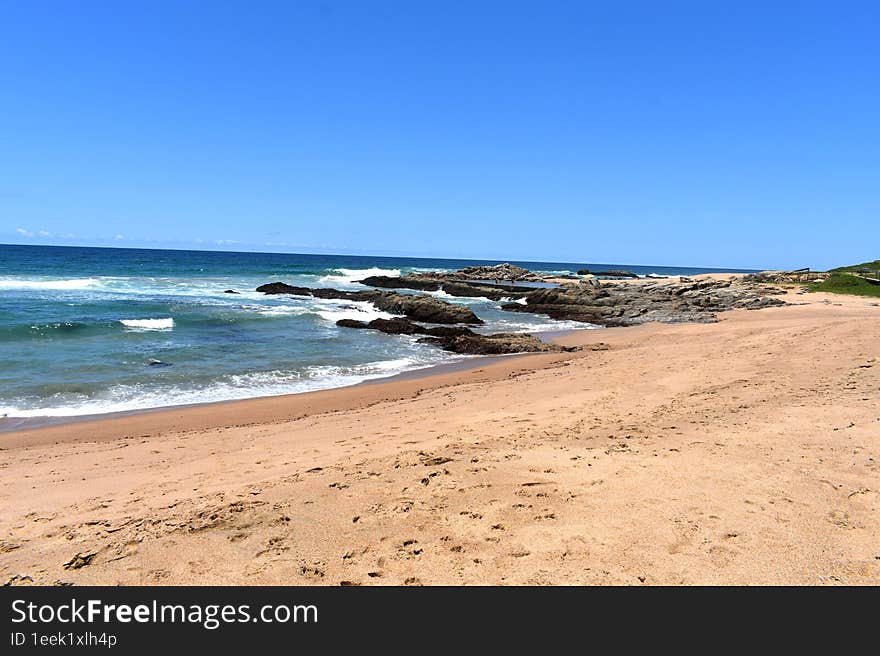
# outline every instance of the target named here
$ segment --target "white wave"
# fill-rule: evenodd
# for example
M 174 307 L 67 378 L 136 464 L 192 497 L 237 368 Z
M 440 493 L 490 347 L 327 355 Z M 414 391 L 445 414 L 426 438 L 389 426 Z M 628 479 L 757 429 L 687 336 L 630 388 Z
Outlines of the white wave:
M 0 289 L 11 290 L 72 290 L 89 289 L 99 284 L 100 280 L 93 278 L 42 280 L 24 279 L 13 277 L 0 277 Z
M 334 274 L 321 277 L 318 282 L 334 285 L 349 285 L 370 276 L 386 276 L 397 277 L 401 275 L 400 269 L 385 269 L 373 267 L 366 269 L 333 269 Z
M 283 305 L 281 306 L 242 306 L 242 309 L 255 309 L 260 315 L 272 317 L 275 316 L 297 316 L 309 313 L 310 309 L 306 307 L 298 306 L 289 306 Z
M 162 318 L 160 319 L 123 319 L 119 322 L 127 328 L 142 330 L 171 330 L 174 326 L 174 318 Z
M 335 307 L 324 309 L 319 309 L 314 313 L 328 321 L 334 323 L 342 319 L 350 319 L 368 322 L 374 319 L 389 319 L 399 316 L 379 310 L 369 302 L 356 301 L 348 301 L 341 305 L 337 304 Z
M 420 369 L 463 358 L 432 350 L 426 360 L 411 357 L 347 366 L 322 365 L 309 367 L 299 371 L 270 371 L 228 376 L 206 388 L 192 389 L 173 387 L 156 390 L 137 385 L 120 385 L 110 389 L 99 399 L 89 399 L 63 405 L 35 408 L 0 407 L 0 415 L 12 418 L 43 417 L 62 417 L 123 412 L 163 407 L 186 405 L 297 393 L 348 386 L 370 380 L 388 377 L 407 371 Z
M 522 297 L 514 299 L 507 297 L 503 297 L 498 301 L 501 303 L 514 303 L 522 305 L 527 305 L 526 299 Z
M 441 290 L 421 292 L 412 292 L 415 293 L 423 293 L 458 304 L 467 305 L 479 303 L 491 303 L 495 302 L 486 297 L 479 296 L 471 297 L 460 297 L 449 294 L 441 289 Z
M 489 334 L 502 332 L 513 333 L 535 333 L 591 329 L 597 329 L 602 327 L 594 324 L 565 320 L 540 319 L 536 316 L 534 321 L 520 321 L 501 319 L 490 321 L 475 330 L 480 333 Z
M 367 322 L 379 318 L 388 319 L 399 316 L 376 309 L 372 303 L 365 301 L 350 301 L 342 299 L 320 299 L 312 297 L 302 297 L 291 304 L 269 306 L 265 305 L 251 304 L 239 305 L 240 309 L 255 312 L 261 316 L 274 317 L 290 316 L 315 315 L 329 322 L 334 323 L 341 319 L 353 319 Z

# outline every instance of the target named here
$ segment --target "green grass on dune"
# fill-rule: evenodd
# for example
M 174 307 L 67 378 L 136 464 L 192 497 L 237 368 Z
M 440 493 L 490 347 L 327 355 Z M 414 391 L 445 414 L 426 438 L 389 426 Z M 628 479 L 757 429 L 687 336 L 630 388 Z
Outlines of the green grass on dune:
M 825 292 L 875 297 L 880 297 L 880 284 L 873 284 L 859 277 L 843 273 L 835 273 L 823 282 L 810 285 L 810 291 Z
M 874 261 L 841 267 L 829 270 L 833 273 L 857 271 L 858 270 L 864 268 L 874 271 L 880 270 L 880 260 L 874 260 Z

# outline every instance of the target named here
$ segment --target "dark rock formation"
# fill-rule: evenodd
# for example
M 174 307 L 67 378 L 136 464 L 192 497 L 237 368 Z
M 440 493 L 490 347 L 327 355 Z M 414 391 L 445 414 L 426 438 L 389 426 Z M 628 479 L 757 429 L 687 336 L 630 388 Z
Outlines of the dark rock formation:
M 224 291 L 224 293 L 229 294 L 236 294 L 240 293 L 236 291 L 231 289 L 228 289 Z
M 377 290 L 363 291 L 347 291 L 325 288 L 311 288 L 292 286 L 278 281 L 257 287 L 257 291 L 269 294 L 287 294 L 320 298 L 371 302 L 377 309 L 393 314 L 404 315 L 410 319 L 429 323 L 448 324 L 462 323 L 479 324 L 484 323 L 469 308 L 426 295 L 411 295 Z
M 371 301 L 378 309 L 394 314 L 402 314 L 413 320 L 430 323 L 447 324 L 463 323 L 468 324 L 483 324 L 482 320 L 475 315 L 472 310 L 464 306 L 451 303 L 430 296 L 397 294 L 392 292 L 366 292 L 374 297 L 363 299 Z
M 336 326 L 360 329 L 373 329 L 388 334 L 420 334 L 438 337 L 445 337 L 463 335 L 472 335 L 477 334 L 464 326 L 444 326 L 426 327 L 404 318 L 382 319 L 381 318 L 366 322 L 348 319 L 343 319 L 336 322 Z
M 543 278 L 537 274 L 522 267 L 508 263 L 489 266 L 482 266 L 466 267 L 456 272 L 460 278 L 476 280 L 495 280 L 500 281 L 504 280 L 511 281 L 539 281 Z
M 396 289 L 410 289 L 422 291 L 436 291 L 441 290 L 452 296 L 477 298 L 483 297 L 496 301 L 506 298 L 515 298 L 524 296 L 528 291 L 509 285 L 498 285 L 473 283 L 462 280 L 442 278 L 426 278 L 422 273 L 410 276 L 374 276 L 368 277 L 357 282 L 365 285 L 374 287 Z
M 260 286 L 256 288 L 256 292 L 261 292 L 267 294 L 284 294 L 303 295 L 307 296 L 312 294 L 310 288 L 294 286 L 281 282 L 272 282 Z
M 715 313 L 735 309 L 757 309 L 786 304 L 782 300 L 770 297 L 778 291 L 743 281 L 704 280 L 691 283 L 670 282 L 638 284 L 623 283 L 611 284 L 566 284 L 558 288 L 535 290 L 527 295 L 525 305 L 511 303 L 502 306 L 503 310 L 544 314 L 552 318 L 578 321 L 607 326 L 630 326 L 653 321 L 666 322 L 711 322 L 716 320 Z
M 362 321 L 350 319 L 341 319 L 336 322 L 336 326 L 342 327 L 360 329 L 370 329 L 369 323 Z
M 368 323 L 349 319 L 337 320 L 337 326 L 361 329 L 371 329 L 390 334 L 421 334 L 426 336 L 417 341 L 432 344 L 451 352 L 472 355 L 490 355 L 532 352 L 556 352 L 576 349 L 563 347 L 545 342 L 532 335 L 516 333 L 502 333 L 490 335 L 477 334 L 465 326 L 447 326 L 427 327 L 405 319 L 396 318 L 391 320 L 375 319 Z
M 479 355 L 491 355 L 533 352 L 554 352 L 576 350 L 572 348 L 568 348 L 542 341 L 533 335 L 517 333 L 501 333 L 490 335 L 472 334 L 466 335 L 455 335 L 443 337 L 427 337 L 419 339 L 418 342 L 434 344 L 448 351 L 460 354 Z

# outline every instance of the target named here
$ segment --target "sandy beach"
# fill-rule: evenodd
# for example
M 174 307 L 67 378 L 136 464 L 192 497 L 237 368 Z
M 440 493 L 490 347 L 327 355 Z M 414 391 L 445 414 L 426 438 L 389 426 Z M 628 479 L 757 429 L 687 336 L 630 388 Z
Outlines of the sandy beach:
M 789 306 L 727 312 L 710 324 L 661 324 L 579 331 L 556 339 L 581 351 L 517 356 L 435 375 L 303 394 L 174 409 L 0 434 L 0 578 L 13 584 L 108 584 L 112 585 L 303 584 L 880 584 L 880 307 L 869 298 L 789 292 Z

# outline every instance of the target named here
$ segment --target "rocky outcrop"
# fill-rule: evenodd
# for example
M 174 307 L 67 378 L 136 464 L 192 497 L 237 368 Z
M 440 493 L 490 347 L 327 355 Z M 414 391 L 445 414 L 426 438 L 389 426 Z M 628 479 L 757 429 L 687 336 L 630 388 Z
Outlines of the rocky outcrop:
M 431 296 L 400 294 L 392 292 L 375 290 L 363 291 L 348 291 L 325 288 L 310 288 L 293 286 L 280 282 L 274 282 L 258 287 L 256 291 L 268 294 L 287 294 L 301 296 L 310 296 L 318 298 L 368 302 L 373 304 L 377 309 L 392 314 L 403 315 L 410 319 L 427 323 L 450 324 L 462 323 L 469 324 L 482 324 L 483 322 L 467 307 L 447 302 Z
M 464 326 L 442 326 L 426 327 L 404 318 L 383 319 L 379 318 L 368 322 L 347 319 L 343 319 L 336 322 L 336 326 L 360 329 L 373 329 L 388 334 L 404 334 L 409 335 L 416 334 L 445 337 L 477 334 Z
M 507 311 L 543 314 L 555 319 L 577 321 L 606 326 L 630 326 L 654 321 L 671 323 L 676 322 L 711 322 L 716 320 L 716 313 L 734 309 L 756 309 L 781 305 L 786 302 L 772 296 L 780 291 L 742 281 L 704 280 L 690 283 L 670 282 L 640 284 L 628 283 L 606 284 L 565 284 L 557 288 L 536 290 L 525 296 L 526 304 L 506 304 L 501 307 Z
M 422 274 L 409 276 L 374 276 L 368 277 L 358 282 L 367 286 L 394 289 L 410 289 L 422 291 L 442 291 L 452 296 L 476 298 L 482 297 L 496 301 L 506 298 L 519 298 L 528 293 L 521 288 L 517 288 L 510 285 L 492 285 L 473 283 L 462 280 L 442 278 L 427 278 Z
M 456 272 L 460 278 L 476 280 L 511 281 L 538 281 L 543 280 L 541 276 L 522 267 L 508 263 L 503 263 L 498 265 L 488 266 L 483 266 L 465 267 Z
M 394 314 L 401 314 L 413 320 L 429 323 L 448 324 L 462 323 L 467 324 L 483 324 L 482 320 L 475 315 L 472 310 L 464 306 L 451 303 L 430 296 L 397 294 L 392 292 L 365 292 L 374 296 L 364 299 L 371 302 L 379 309 Z
M 806 270 L 800 270 L 798 271 L 762 271 L 744 276 L 744 280 L 749 282 L 769 284 L 797 284 L 821 282 L 828 278 L 832 274 L 825 272 L 818 272 Z
M 502 333 L 490 335 L 478 334 L 463 326 L 445 326 L 427 327 L 405 319 L 376 319 L 368 323 L 354 320 L 345 319 L 337 321 L 337 326 L 359 329 L 373 329 L 387 334 L 426 335 L 419 342 L 432 344 L 451 352 L 470 355 L 490 355 L 532 352 L 554 352 L 568 350 L 573 350 L 545 342 L 532 335 L 515 333 Z
M 443 337 L 427 337 L 419 339 L 418 342 L 434 344 L 448 351 L 460 354 L 477 355 L 492 355 L 537 352 L 554 352 L 576 350 L 572 348 L 568 348 L 545 342 L 533 335 L 517 333 L 501 333 L 490 335 L 481 335 L 473 333 L 466 335 L 454 335 Z

